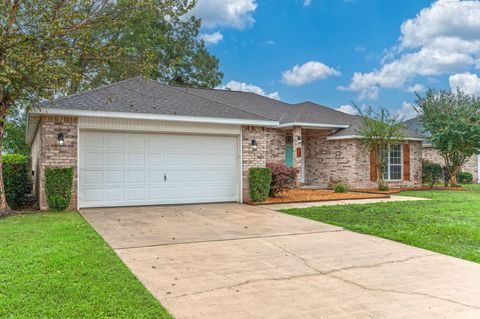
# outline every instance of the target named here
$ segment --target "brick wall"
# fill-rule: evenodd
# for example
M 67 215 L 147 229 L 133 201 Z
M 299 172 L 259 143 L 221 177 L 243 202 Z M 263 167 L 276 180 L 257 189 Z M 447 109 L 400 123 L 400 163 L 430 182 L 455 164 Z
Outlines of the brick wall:
M 305 133 L 305 180 L 306 184 L 326 187 L 330 187 L 337 182 L 342 182 L 346 183 L 353 188 L 371 188 L 376 186 L 376 182 L 370 181 L 370 152 L 368 148 L 362 144 L 360 140 L 355 139 L 341 140 L 326 140 L 327 131 L 320 131 L 310 130 Z M 395 182 L 387 182 L 393 187 L 401 186 L 410 187 L 421 185 L 421 142 L 410 142 L 410 163 L 411 177 L 409 181 Z
M 268 142 L 266 146 L 267 147 L 266 156 L 266 163 L 272 163 L 285 164 L 286 139 L 287 131 L 273 128 L 265 128 L 266 138 Z
M 267 162 L 266 160 L 267 146 L 272 141 L 267 141 L 267 128 L 259 127 L 243 126 L 242 129 L 242 152 L 243 156 L 242 160 L 243 184 L 243 200 L 247 202 L 250 201 L 248 177 L 249 173 L 249 168 L 256 167 L 265 167 Z M 252 140 L 256 140 L 257 146 L 255 150 L 252 145 Z
M 438 151 L 432 147 L 428 146 L 423 147 L 423 159 L 435 163 L 437 163 L 443 166 L 445 165 L 443 158 L 439 155 Z M 478 163 L 478 155 L 476 155 L 471 157 L 467 163 L 463 166 L 462 171 L 469 172 L 473 174 L 473 182 L 477 184 L 479 180 Z
M 70 167 L 74 168 L 74 178 L 72 190 L 72 200 L 70 206 L 71 209 L 77 209 L 77 140 L 77 124 L 78 118 L 62 116 L 43 116 L 38 129 L 32 148 L 36 152 L 35 161 L 32 159 L 32 168 L 35 172 L 35 183 L 37 187 L 36 191 L 39 203 L 40 209 L 44 210 L 48 209 L 44 188 L 45 178 L 45 167 L 57 167 L 61 168 Z M 64 133 L 64 146 L 58 145 L 58 133 Z

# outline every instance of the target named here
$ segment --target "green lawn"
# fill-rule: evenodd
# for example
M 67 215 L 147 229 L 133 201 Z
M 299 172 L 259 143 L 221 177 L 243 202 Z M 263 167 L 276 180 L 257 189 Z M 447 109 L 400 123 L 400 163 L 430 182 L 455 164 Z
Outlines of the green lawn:
M 39 213 L 18 215 L 0 219 L 0 318 L 7 318 L 172 318 L 155 298 L 146 290 L 103 240 L 83 219 L 78 213 Z
M 402 192 L 401 195 L 423 197 L 433 199 L 429 201 L 401 202 L 382 203 L 362 205 L 342 205 L 283 210 L 283 212 L 343 227 L 353 231 L 382 237 L 445 254 L 480 263 L 480 185 L 468 185 L 469 191 L 416 191 Z

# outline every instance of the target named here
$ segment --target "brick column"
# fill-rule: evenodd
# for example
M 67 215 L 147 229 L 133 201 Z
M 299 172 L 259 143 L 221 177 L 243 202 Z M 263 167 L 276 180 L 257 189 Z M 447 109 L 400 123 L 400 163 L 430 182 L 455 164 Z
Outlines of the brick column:
M 69 209 L 77 210 L 77 142 L 78 144 L 77 127 L 78 118 L 74 117 L 60 116 L 44 116 L 41 121 L 38 134 L 41 134 L 41 149 L 38 160 L 38 177 L 38 189 L 37 193 L 39 204 L 41 210 L 47 210 L 48 208 L 45 192 L 45 167 L 54 167 L 63 168 L 72 167 L 74 171 L 74 176 L 72 188 L 72 196 Z M 64 146 L 58 145 L 58 134 L 63 132 L 64 138 Z
M 242 129 L 242 150 L 243 156 L 242 161 L 243 201 L 248 202 L 250 201 L 249 186 L 248 180 L 249 172 L 249 168 L 256 167 L 266 167 L 266 152 L 267 144 L 265 128 L 259 127 L 244 126 Z M 252 145 L 252 140 L 255 140 L 256 146 Z
M 302 159 L 303 154 L 302 153 L 302 131 L 301 127 L 293 127 L 293 142 L 294 158 L 293 165 L 298 171 L 296 178 L 296 186 L 298 189 L 301 185 L 301 181 Z

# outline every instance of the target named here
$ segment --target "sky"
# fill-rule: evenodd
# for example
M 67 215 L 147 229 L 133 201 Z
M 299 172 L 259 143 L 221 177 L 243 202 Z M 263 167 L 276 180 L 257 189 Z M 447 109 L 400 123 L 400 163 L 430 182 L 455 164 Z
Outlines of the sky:
M 205 42 L 209 51 L 220 59 L 220 68 L 224 75 L 221 87 L 258 93 L 290 103 L 298 103 L 307 100 L 349 113 L 355 113 L 352 102 L 362 106 L 384 107 L 407 119 L 416 115 L 412 105 L 416 100 L 415 92 L 422 95 L 428 88 L 439 89 L 459 88 L 470 94 L 480 94 L 480 1 L 476 0 L 310 0 L 198 0 L 197 6 L 190 13 L 202 19 L 201 37 Z

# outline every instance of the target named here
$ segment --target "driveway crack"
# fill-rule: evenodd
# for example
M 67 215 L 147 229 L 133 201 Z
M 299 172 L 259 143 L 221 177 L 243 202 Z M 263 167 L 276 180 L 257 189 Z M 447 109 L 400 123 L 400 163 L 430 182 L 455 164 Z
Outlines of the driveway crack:
M 436 256 L 435 254 L 428 254 L 413 256 L 407 258 L 365 265 L 351 266 L 326 271 L 322 271 L 308 263 L 307 259 L 297 255 L 289 250 L 274 243 L 270 242 L 271 243 L 286 253 L 295 257 L 302 261 L 303 264 L 314 272 L 309 274 L 297 275 L 273 278 L 253 279 L 244 281 L 233 285 L 218 287 L 206 290 L 169 297 L 164 299 L 175 299 L 212 292 L 217 290 L 228 289 L 235 290 L 243 286 L 263 282 L 268 282 L 288 280 L 321 276 L 327 276 L 332 278 L 368 291 L 408 295 L 415 295 L 434 299 L 455 304 L 474 309 L 480 310 L 480 307 L 460 302 L 452 299 L 440 297 L 420 292 L 413 292 L 391 289 L 374 288 L 366 286 L 351 280 L 345 279 L 339 276 L 333 275 L 336 273 L 357 269 L 375 268 L 390 264 L 407 262 L 411 260 Z

